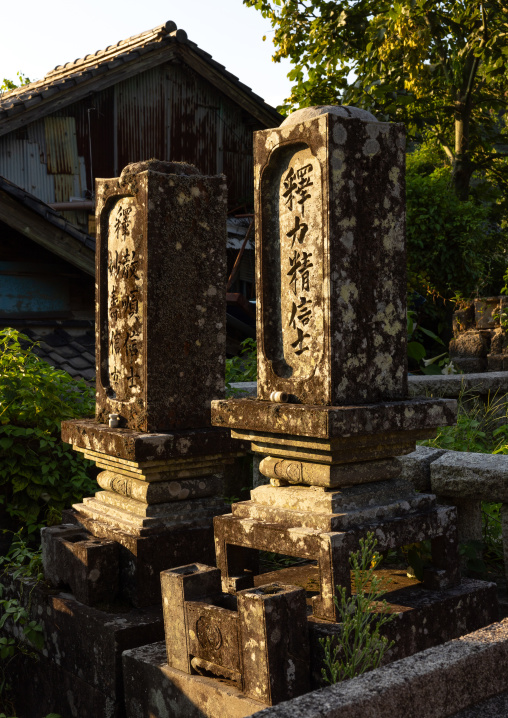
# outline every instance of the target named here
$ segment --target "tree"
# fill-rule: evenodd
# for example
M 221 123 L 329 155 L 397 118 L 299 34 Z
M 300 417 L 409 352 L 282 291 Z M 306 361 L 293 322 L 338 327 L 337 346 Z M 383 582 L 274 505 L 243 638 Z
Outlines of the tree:
M 29 84 L 31 80 L 21 72 L 17 72 L 18 84 L 17 83 L 4 77 L 2 84 L 0 86 L 0 93 L 7 92 L 16 88 L 22 86 Z
M 443 0 L 402 0 L 395 2 L 378 0 L 243 0 L 246 5 L 254 7 L 270 20 L 275 30 L 273 41 L 276 49 L 273 59 L 289 58 L 294 65 L 288 76 L 295 82 L 286 109 L 323 104 L 349 104 L 371 110 L 381 120 L 405 122 L 410 135 L 431 138 L 438 142 L 452 166 L 452 184 L 459 199 L 466 200 L 469 195 L 473 172 L 492 172 L 498 182 L 508 180 L 508 134 L 504 120 L 508 97 L 508 7 L 505 0 Z

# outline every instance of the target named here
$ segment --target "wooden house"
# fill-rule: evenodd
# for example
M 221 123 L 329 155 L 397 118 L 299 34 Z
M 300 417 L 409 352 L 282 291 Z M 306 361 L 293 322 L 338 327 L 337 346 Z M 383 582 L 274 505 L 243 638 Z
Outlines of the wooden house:
M 43 321 L 65 322 L 93 320 L 93 278 L 82 265 L 83 255 L 94 252 L 94 178 L 118 176 L 125 164 L 150 158 L 191 162 L 206 174 L 224 173 L 227 178 L 230 210 L 253 206 L 252 132 L 281 124 L 280 115 L 169 21 L 163 25 L 56 68 L 40 80 L 0 95 L 0 176 L 6 179 L 0 186 L 0 324 Z M 249 238 L 232 294 L 250 294 L 253 282 L 253 243 Z M 228 262 L 231 269 L 249 222 L 231 222 L 228 226 Z M 69 290 L 63 290 L 63 274 L 70 276 L 79 273 L 80 281 L 69 283 Z M 61 257 L 62 232 L 69 237 L 67 257 Z M 236 313 L 234 323 L 253 323 Z M 12 297 L 24 294 L 31 299 L 20 302 Z M 82 293 L 78 309 L 76 294 L 78 285 Z

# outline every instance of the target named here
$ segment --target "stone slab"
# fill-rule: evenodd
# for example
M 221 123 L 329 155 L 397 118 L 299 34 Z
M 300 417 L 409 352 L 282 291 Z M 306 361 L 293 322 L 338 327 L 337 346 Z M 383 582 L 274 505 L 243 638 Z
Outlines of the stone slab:
M 474 499 L 486 501 L 508 503 L 508 456 L 466 452 L 448 451 L 430 465 L 432 490 L 437 494 L 451 498 Z
M 345 531 L 369 523 L 376 523 L 404 516 L 421 511 L 428 511 L 435 503 L 435 496 L 427 494 L 422 494 L 411 499 L 403 498 L 389 503 L 367 507 L 342 513 L 327 514 L 295 509 L 284 509 L 277 507 L 263 505 L 253 502 L 237 502 L 231 506 L 234 517 L 251 519 L 285 527 L 302 527 L 320 530 L 324 532 L 335 531 Z
M 476 705 L 482 701 L 508 691 L 508 671 L 500 669 L 508 664 L 508 619 L 445 643 L 342 683 L 321 689 L 258 713 L 259 718 L 408 718 L 445 718 L 456 716 L 457 712 Z M 470 714 L 479 717 L 484 715 L 479 712 Z
M 276 508 L 309 511 L 326 514 L 341 513 L 349 511 L 355 511 L 392 502 L 402 497 L 409 501 L 417 497 L 408 481 L 394 479 L 390 481 L 383 481 L 346 488 L 339 490 L 325 490 L 320 487 L 292 486 L 282 487 L 276 487 L 269 485 L 262 485 L 251 491 L 251 498 L 253 503 L 262 504 Z
M 433 462 L 445 453 L 445 450 L 422 446 L 417 446 L 414 452 L 398 457 L 397 459 L 401 467 L 401 477 L 406 479 L 411 482 L 415 489 L 419 491 L 431 491 L 431 474 L 430 467 Z
M 107 501 L 91 497 L 85 497 L 82 504 L 74 504 L 73 508 L 81 514 L 102 522 L 109 524 L 112 528 L 130 532 L 139 536 L 145 536 L 158 533 L 165 530 L 210 526 L 214 516 L 219 515 L 227 511 L 229 507 L 225 505 L 221 499 L 208 499 L 209 504 L 198 508 L 189 506 L 190 502 L 176 502 L 171 504 L 171 512 L 163 516 L 153 516 L 145 517 L 131 510 L 127 510 L 113 505 Z M 111 492 L 104 492 L 108 500 Z M 205 500 L 195 499 L 196 502 Z
M 123 655 L 126 718 L 205 718 L 244 718 L 257 712 L 263 708 L 263 704 L 247 697 L 236 688 L 225 681 L 188 674 L 167 666 L 165 644 L 161 642 L 130 651 L 125 651 Z
M 127 460 L 137 462 L 164 461 L 175 459 L 230 454 L 239 455 L 249 447 L 231 438 L 230 431 L 212 428 L 163 433 L 148 433 L 119 428 L 115 429 L 91 419 L 83 420 L 70 420 L 62 422 L 62 440 L 83 449 L 104 453 Z
M 258 397 L 267 401 L 272 392 L 285 392 L 305 404 L 356 404 L 403 399 L 407 393 L 405 313 L 406 306 L 405 272 L 404 125 L 377 122 L 372 115 L 350 117 L 342 108 L 320 107 L 292 113 L 279 128 L 254 133 L 256 243 L 256 289 L 258 336 Z
M 186 500 L 149 504 L 130 497 L 120 495 L 110 491 L 101 491 L 95 493 L 95 498 L 99 501 L 111 506 L 144 518 L 165 519 L 171 520 L 172 518 L 179 517 L 186 515 L 197 515 L 217 510 L 220 512 L 229 508 L 225 506 L 222 499 L 213 497 L 194 498 Z M 84 503 L 88 500 L 84 498 Z
M 456 402 L 448 399 L 422 399 L 395 402 L 346 406 L 316 406 L 278 403 L 248 399 L 219 400 L 212 402 L 212 425 L 228 428 L 322 438 L 345 437 L 390 432 L 432 429 L 441 426 L 454 424 L 456 420 Z

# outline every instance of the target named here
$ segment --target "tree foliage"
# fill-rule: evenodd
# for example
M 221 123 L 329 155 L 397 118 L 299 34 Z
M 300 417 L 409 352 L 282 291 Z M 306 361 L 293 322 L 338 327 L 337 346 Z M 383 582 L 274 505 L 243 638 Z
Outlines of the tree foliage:
M 17 83 L 9 79 L 4 78 L 0 87 L 0 93 L 9 91 L 28 84 L 32 81 L 21 72 L 17 72 Z
M 453 168 L 453 186 L 460 199 L 467 199 L 473 172 L 490 168 L 504 181 L 508 178 L 508 168 L 503 158 L 508 150 L 508 136 L 502 116 L 508 100 L 508 7 L 505 0 L 488 0 L 481 2 L 466 0 L 402 0 L 394 3 L 384 0 L 244 0 L 244 4 L 254 7 L 270 20 L 274 29 L 275 61 L 288 57 L 294 66 L 289 75 L 294 84 L 286 109 L 313 105 L 336 104 L 354 105 L 372 111 L 380 120 L 405 122 L 410 134 L 424 133 L 439 142 Z
M 12 519 L 14 528 L 25 525 L 31 534 L 44 522 L 58 522 L 61 509 L 79 500 L 87 493 L 93 493 L 97 486 L 91 474 L 92 462 L 83 459 L 59 439 L 61 420 L 94 415 L 94 392 L 83 380 L 76 382 L 66 372 L 55 369 L 34 354 L 32 340 L 12 329 L 0 330 L 0 510 Z

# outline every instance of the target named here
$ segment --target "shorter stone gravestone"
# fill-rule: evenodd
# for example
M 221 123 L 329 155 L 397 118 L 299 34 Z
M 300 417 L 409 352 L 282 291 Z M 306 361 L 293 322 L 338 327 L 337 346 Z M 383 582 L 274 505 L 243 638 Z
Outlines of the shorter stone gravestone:
M 69 527 L 69 536 L 45 531 L 45 564 L 47 576 L 72 585 L 83 601 L 105 596 L 99 584 L 107 582 L 112 596 L 115 587 L 136 606 L 149 605 L 160 600 L 159 571 L 192 560 L 211 560 L 213 547 L 212 517 L 225 511 L 222 493 L 224 466 L 243 453 L 241 443 L 231 439 L 227 431 L 210 427 L 210 400 L 224 395 L 226 247 L 226 189 L 224 176 L 203 176 L 191 164 L 150 161 L 127 166 L 118 179 L 97 180 L 97 301 L 96 305 L 97 359 L 97 407 L 95 420 L 66 421 L 62 426 L 62 438 L 103 470 L 97 480 L 103 491 L 77 505 L 65 518 L 88 531 L 90 536 L 75 537 L 75 528 Z M 78 569 L 96 577 L 93 592 L 77 588 L 83 584 Z M 98 556 L 108 548 L 109 553 L 102 565 Z M 119 549 L 114 555 L 111 542 Z M 96 540 L 104 539 L 102 549 Z

